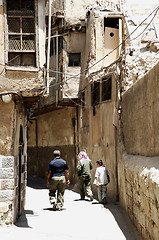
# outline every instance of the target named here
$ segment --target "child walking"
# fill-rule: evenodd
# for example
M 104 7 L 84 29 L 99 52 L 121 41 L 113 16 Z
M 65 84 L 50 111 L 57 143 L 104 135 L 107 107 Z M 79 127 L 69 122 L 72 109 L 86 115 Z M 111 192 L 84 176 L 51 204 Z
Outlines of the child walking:
M 95 163 L 97 163 L 97 166 L 95 174 L 95 179 L 94 183 L 98 189 L 98 199 L 100 203 L 107 204 L 106 196 L 107 190 L 107 185 L 110 181 L 109 173 L 108 172 L 107 168 L 103 166 L 103 161 L 101 160 L 99 160 Z

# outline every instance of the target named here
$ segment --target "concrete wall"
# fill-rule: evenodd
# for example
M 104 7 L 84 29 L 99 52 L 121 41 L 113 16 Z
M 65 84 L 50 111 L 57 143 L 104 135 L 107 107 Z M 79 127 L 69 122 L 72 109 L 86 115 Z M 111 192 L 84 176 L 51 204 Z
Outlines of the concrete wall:
M 44 178 L 46 178 L 48 167 L 49 162 L 53 159 L 53 150 L 58 149 L 61 151 L 61 157 L 67 161 L 69 168 L 70 175 L 70 179 L 73 184 L 75 176 L 76 166 L 75 168 L 76 160 L 76 149 L 75 145 L 76 137 L 76 131 L 73 125 L 73 119 L 76 119 L 76 112 L 75 108 L 64 107 L 65 108 L 48 113 L 38 116 L 36 120 L 33 120 L 31 124 L 28 127 L 28 172 L 29 176 L 38 176 Z
M 159 235 L 159 197 L 158 199 L 159 191 L 159 161 L 158 157 L 159 153 L 158 150 L 159 146 L 158 135 L 158 113 L 159 109 L 158 105 L 159 71 L 159 64 L 157 64 L 144 78 L 140 80 L 124 94 L 122 103 L 123 111 L 122 117 L 125 148 L 127 154 L 121 155 L 118 165 L 119 167 L 119 192 L 120 202 L 125 209 L 126 209 L 134 223 L 142 235 L 144 239 L 153 239 L 157 240 Z

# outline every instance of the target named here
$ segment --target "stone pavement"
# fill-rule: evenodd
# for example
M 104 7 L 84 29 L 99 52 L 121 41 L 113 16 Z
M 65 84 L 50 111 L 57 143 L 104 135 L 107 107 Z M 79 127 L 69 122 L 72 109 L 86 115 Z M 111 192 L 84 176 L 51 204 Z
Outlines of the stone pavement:
M 0 227 L 0 239 L 5 240 L 35 239 L 42 240 L 112 240 L 141 240 L 141 239 L 130 221 L 123 212 L 119 205 L 116 205 L 109 203 L 104 207 L 95 200 L 91 203 L 88 198 L 84 201 L 79 200 L 80 196 L 79 194 L 68 189 L 65 192 L 65 200 L 64 209 L 61 211 L 52 211 L 48 196 L 48 189 L 41 185 L 32 187 L 32 186 L 27 187 L 27 200 L 25 209 L 22 215 L 16 223 L 16 224 L 10 227 Z

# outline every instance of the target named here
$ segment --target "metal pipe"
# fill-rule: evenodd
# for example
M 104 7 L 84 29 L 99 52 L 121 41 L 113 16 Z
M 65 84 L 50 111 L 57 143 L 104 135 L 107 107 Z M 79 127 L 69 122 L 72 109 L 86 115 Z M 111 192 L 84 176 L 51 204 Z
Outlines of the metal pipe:
M 58 42 L 58 30 L 56 30 L 56 37 L 57 35 L 56 40 L 56 83 L 60 82 L 59 81 L 59 74 L 58 69 L 59 71 L 58 62 L 59 61 L 58 54 L 59 49 Z M 57 85 L 56 94 L 56 105 L 58 105 L 58 96 L 59 98 L 58 94 L 59 96 L 58 91 L 58 87 Z
M 48 40 L 47 55 L 47 66 L 46 81 L 47 93 L 49 96 L 49 75 L 50 59 L 50 44 L 51 28 L 51 0 L 49 0 L 49 8 L 48 23 Z
M 59 49 L 58 44 L 58 30 L 56 30 L 56 37 L 57 35 L 56 40 L 56 82 L 58 82 L 58 53 Z

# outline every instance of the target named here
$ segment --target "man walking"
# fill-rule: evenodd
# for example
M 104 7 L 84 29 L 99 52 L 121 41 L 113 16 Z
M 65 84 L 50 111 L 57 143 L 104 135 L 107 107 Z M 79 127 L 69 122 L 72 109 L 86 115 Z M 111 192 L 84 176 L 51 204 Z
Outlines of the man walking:
M 60 151 L 58 150 L 56 150 L 52 153 L 54 153 L 54 158 L 49 164 L 48 168 L 47 183 L 47 188 L 49 185 L 49 189 L 50 203 L 53 204 L 53 209 L 56 210 L 61 210 L 63 206 L 64 202 L 64 197 L 65 187 L 66 183 L 68 186 L 70 183 L 69 179 L 69 175 L 68 166 L 65 160 L 63 160 L 60 156 Z
M 79 159 L 77 166 L 77 170 L 80 182 L 80 190 L 81 200 L 84 200 L 85 198 L 85 190 L 87 194 L 91 201 L 93 201 L 93 192 L 92 194 L 90 179 L 91 181 L 91 173 L 92 165 L 91 161 L 88 156 L 86 152 L 85 151 L 81 151 L 78 155 L 78 159 Z

